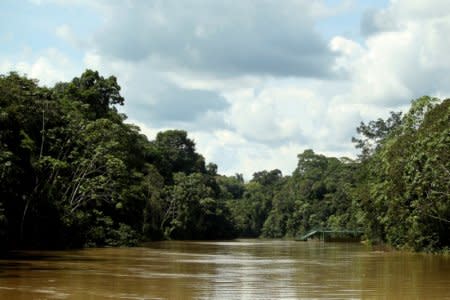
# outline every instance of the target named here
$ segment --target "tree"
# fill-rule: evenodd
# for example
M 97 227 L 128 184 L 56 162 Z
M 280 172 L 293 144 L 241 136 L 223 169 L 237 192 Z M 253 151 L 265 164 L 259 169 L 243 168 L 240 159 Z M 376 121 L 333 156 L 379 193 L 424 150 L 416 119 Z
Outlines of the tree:
M 165 201 L 164 210 L 164 216 L 162 220 L 162 224 L 166 238 L 183 239 L 207 239 L 228 238 L 234 236 L 233 226 L 230 222 L 228 210 L 223 202 L 214 199 L 214 192 L 206 183 L 206 175 L 199 173 L 195 173 L 188 175 L 181 173 L 174 174 L 174 185 L 168 188 Z
M 245 189 L 245 185 L 242 176 L 216 176 L 216 181 L 219 186 L 220 190 L 220 199 L 230 200 L 235 199 L 233 200 L 242 199 Z
M 194 172 L 206 173 L 204 158 L 195 151 L 195 143 L 187 137 L 187 132 L 180 130 L 166 130 L 168 131 L 158 133 L 156 139 L 153 144 L 154 146 L 154 160 L 157 167 L 161 174 L 169 184 L 173 181 L 172 174 L 179 172 L 183 172 L 187 174 L 196 173 Z
M 87 69 L 80 77 L 76 77 L 69 83 L 61 83 L 55 86 L 55 92 L 63 95 L 69 99 L 69 100 L 80 101 L 85 104 L 89 105 L 88 116 L 93 119 L 106 117 L 108 113 L 112 108 L 113 105 L 123 105 L 124 99 L 120 94 L 120 86 L 118 85 L 116 77 L 112 76 L 105 78 L 99 75 L 98 71 L 94 71 Z
M 358 126 L 356 130 L 360 137 L 360 138 L 352 137 L 352 142 L 355 143 L 355 147 L 361 150 L 360 159 L 364 160 L 369 158 L 380 146 L 380 143 L 397 129 L 401 123 L 402 112 L 390 112 L 390 116 L 388 119 L 384 120 L 380 118 L 375 121 L 371 121 L 367 124 L 361 122 L 359 128 Z
M 238 230 L 242 236 L 251 237 L 255 237 L 260 236 L 263 231 L 263 226 L 272 208 L 272 201 L 274 196 L 283 184 L 284 179 L 280 170 L 276 169 L 267 172 L 266 170 L 254 173 L 252 180 L 248 184 L 244 184 L 242 175 L 238 174 L 236 176 L 219 181 L 225 190 L 225 193 L 229 193 L 231 200 L 228 201 L 228 205 L 232 213 L 233 218 Z
M 3 200 L 5 218 L 9 221 L 7 230 L 12 244 L 22 243 L 25 239 L 25 224 L 29 213 L 36 201 L 32 195 L 38 184 L 38 179 L 33 169 L 42 157 L 42 144 L 45 132 L 42 126 L 45 120 L 43 113 L 45 107 L 51 99 L 48 89 L 38 87 L 37 81 L 28 79 L 13 72 L 6 76 L 0 76 L 0 160 L 2 177 L 0 195 Z M 21 178 L 20 182 L 14 178 Z
M 448 228 L 450 223 L 449 182 L 448 172 L 450 168 L 449 155 L 450 135 L 449 128 L 450 120 L 449 99 L 442 102 L 434 98 L 422 97 L 413 102 L 409 111 L 405 114 L 395 132 L 385 137 L 367 163 L 367 176 L 364 184 L 366 193 L 360 192 L 361 199 L 360 205 L 368 224 L 367 233 L 371 240 L 380 240 L 396 247 L 404 247 L 420 250 L 428 250 L 446 248 L 450 243 Z
M 339 159 L 318 154 L 311 150 L 306 150 L 298 156 L 299 160 L 297 168 L 294 172 L 292 177 L 287 178 L 284 184 L 274 195 L 272 202 L 272 208 L 262 230 L 263 236 L 280 238 L 286 236 L 294 237 L 315 228 L 333 228 L 337 229 L 348 228 L 352 229 L 358 226 L 355 214 L 356 210 L 353 201 L 353 190 L 357 184 L 356 171 L 358 167 L 357 163 L 347 158 Z

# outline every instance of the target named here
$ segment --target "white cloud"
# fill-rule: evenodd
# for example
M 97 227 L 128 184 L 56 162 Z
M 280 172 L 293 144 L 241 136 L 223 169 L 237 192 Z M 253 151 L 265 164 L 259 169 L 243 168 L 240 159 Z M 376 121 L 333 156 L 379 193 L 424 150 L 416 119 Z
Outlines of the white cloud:
M 297 162 L 297 154 L 303 151 L 306 147 L 293 143 L 276 146 L 271 146 L 252 142 L 247 140 L 235 132 L 223 130 L 218 130 L 213 132 L 190 132 L 189 136 L 195 140 L 197 145 L 197 149 L 206 157 L 207 161 L 218 163 L 220 173 L 228 175 L 233 175 L 236 173 L 242 173 L 247 181 L 252 178 L 253 173 L 265 169 L 267 170 L 278 169 L 282 170 L 286 175 L 291 173 L 295 169 Z
M 374 34 L 367 37 L 364 44 L 359 45 L 355 42 L 341 37 L 335 37 L 331 43 L 332 49 L 342 54 L 337 66 L 342 69 L 346 69 L 351 76 L 349 92 L 335 96 L 337 102 L 344 103 L 365 104 L 369 107 L 378 107 L 385 111 L 407 106 L 412 99 L 426 94 L 437 95 L 449 95 L 450 89 L 448 85 L 450 78 L 450 63 L 448 51 L 450 44 L 449 40 L 445 38 L 450 32 L 450 1 L 393 1 L 389 7 L 373 14 L 375 18 L 394 18 L 398 24 L 388 30 L 381 28 Z M 360 108 L 361 114 L 365 113 Z
M 77 66 L 65 55 L 60 51 L 54 48 L 49 48 L 35 55 L 31 49 L 27 48 L 24 52 L 24 54 L 19 57 L 5 57 L 0 63 L 0 72 L 4 73 L 12 71 L 16 71 L 21 74 L 25 74 L 29 77 L 39 79 L 40 83 L 47 86 L 51 86 L 57 82 L 70 80 L 75 76 L 79 75 L 82 69 L 82 66 Z
M 76 36 L 73 32 L 70 26 L 66 24 L 63 24 L 56 28 L 55 32 L 58 37 L 67 42 L 73 46 L 77 47 L 80 45 L 80 41 L 78 40 Z
M 295 86 L 301 83 L 298 81 L 279 87 L 277 81 L 258 88 L 256 91 L 251 87 L 238 89 L 234 92 L 225 95 L 232 104 L 230 111 L 226 119 L 232 128 L 247 138 L 254 141 L 262 143 L 277 143 L 295 140 L 302 142 L 314 131 L 319 119 L 322 104 L 320 98 L 311 90 L 307 88 L 302 88 Z
M 354 66 L 353 61 L 359 58 L 364 54 L 364 50 L 362 46 L 356 42 L 353 41 L 340 36 L 336 36 L 331 39 L 329 46 L 330 46 L 331 50 L 339 54 L 335 62 L 334 66 L 334 70 L 338 73 L 344 73 L 351 76 L 352 71 L 353 73 L 352 67 Z
M 125 122 L 131 124 L 138 126 L 140 130 L 140 132 L 146 136 L 148 140 L 153 140 L 156 138 L 158 131 L 168 130 L 172 128 L 153 128 L 144 123 L 138 121 L 136 120 L 130 119 Z
M 258 75 L 321 77 L 332 76 L 330 67 L 335 55 L 328 49 L 326 42 L 314 28 L 314 13 L 316 2 L 299 0 L 278 2 L 272 1 L 261 1 L 256 5 L 250 1 L 242 1 L 235 3 L 212 1 L 185 1 L 181 4 L 175 1 L 134 1 L 126 5 L 111 2 L 105 26 L 95 34 L 95 49 L 102 55 L 122 60 L 141 62 L 152 58 L 157 67 L 175 71 L 193 71 L 223 77 L 249 75 Z
M 431 19 L 441 18 L 445 18 L 450 16 L 450 2 L 446 0 L 435 0 L 431 1 L 425 0 L 392 0 L 390 5 L 385 11 L 391 12 L 392 16 L 398 18 L 400 23 L 403 23 L 419 21 L 428 21 Z
M 353 40 L 343 33 L 326 41 L 315 26 L 328 17 L 351 10 L 359 4 L 354 1 L 344 1 L 333 7 L 324 1 L 262 1 L 256 8 L 251 1 L 230 5 L 226 2 L 191 1 L 189 7 L 170 1 L 131 1 L 123 2 L 72 0 L 34 0 L 38 4 L 77 5 L 95 9 L 104 22 L 100 28 L 92 28 L 91 36 L 77 36 L 78 28 L 71 20 L 57 28 L 56 35 L 71 46 L 80 48 L 84 55 L 83 62 L 72 61 L 60 50 L 51 49 L 38 53 L 28 50 L 19 56 L 3 57 L 0 61 L 0 71 L 5 72 L 15 69 L 48 84 L 78 76 L 85 66 L 99 71 L 103 76 L 116 75 L 126 100 L 124 110 L 151 140 L 158 131 L 173 128 L 186 129 L 197 144 L 197 149 L 206 159 L 219 164 L 219 171 L 227 174 L 244 173 L 248 180 L 255 171 L 279 168 L 287 175 L 297 166 L 297 154 L 308 148 L 324 154 L 338 156 L 354 156 L 355 151 L 350 140 L 361 120 L 367 121 L 386 116 L 390 110 L 406 109 L 412 99 L 427 94 L 443 97 L 450 97 L 450 61 L 448 51 L 450 45 L 450 0 L 423 1 L 392 0 L 384 9 L 369 12 L 362 18 L 363 35 Z

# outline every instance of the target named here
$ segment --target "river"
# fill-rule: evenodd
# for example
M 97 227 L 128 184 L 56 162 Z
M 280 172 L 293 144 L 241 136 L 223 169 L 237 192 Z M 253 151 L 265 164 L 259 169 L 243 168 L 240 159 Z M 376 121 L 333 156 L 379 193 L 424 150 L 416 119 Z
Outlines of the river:
M 7 259 L 0 259 L 0 299 L 316 299 L 320 298 L 329 299 L 450 299 L 450 257 L 443 255 L 375 251 L 357 243 L 337 243 L 253 240 L 197 242 L 183 241 L 155 242 L 136 248 L 102 248 L 62 251 L 17 252 Z

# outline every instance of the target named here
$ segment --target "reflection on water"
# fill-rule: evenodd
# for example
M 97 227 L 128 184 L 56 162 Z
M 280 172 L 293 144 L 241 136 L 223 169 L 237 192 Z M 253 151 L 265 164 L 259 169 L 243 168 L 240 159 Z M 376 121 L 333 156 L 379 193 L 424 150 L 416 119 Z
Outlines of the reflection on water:
M 154 242 L 139 248 L 111 248 L 70 251 L 28 252 L 16 253 L 12 258 L 0 260 L 0 299 L 213 299 L 305 299 L 309 298 L 344 299 L 352 298 L 419 299 L 450 299 L 450 256 L 393 252 L 376 252 L 357 244 L 348 244 L 308 242 L 243 240 L 227 242 Z

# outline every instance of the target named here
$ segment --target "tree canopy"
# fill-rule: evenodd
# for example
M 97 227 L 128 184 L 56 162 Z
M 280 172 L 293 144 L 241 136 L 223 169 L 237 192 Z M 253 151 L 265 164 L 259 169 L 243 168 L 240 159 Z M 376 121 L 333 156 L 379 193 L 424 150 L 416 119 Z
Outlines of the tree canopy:
M 126 123 L 126 116 L 117 112 L 116 106 L 125 104 L 115 76 L 104 78 L 97 71 L 87 70 L 69 82 L 61 82 L 50 88 L 39 86 L 38 82 L 13 72 L 0 77 L 0 230 L 1 248 L 63 248 L 89 246 L 135 245 L 143 241 L 165 239 L 223 239 L 237 237 L 293 238 L 315 228 L 348 229 L 363 228 L 365 238 L 372 243 L 383 243 L 400 248 L 432 251 L 450 248 L 450 100 L 441 100 L 425 96 L 413 101 L 408 112 L 392 112 L 387 119 L 360 123 L 353 141 L 360 152 L 358 159 L 328 157 L 308 149 L 299 154 L 297 166 L 293 174 L 286 176 L 278 169 L 255 172 L 252 179 L 245 183 L 242 173 L 227 177 L 218 173 L 218 166 L 212 162 L 206 164 L 203 156 L 197 152 L 194 142 L 183 129 L 159 132 L 154 140 L 148 140 L 135 125 Z

